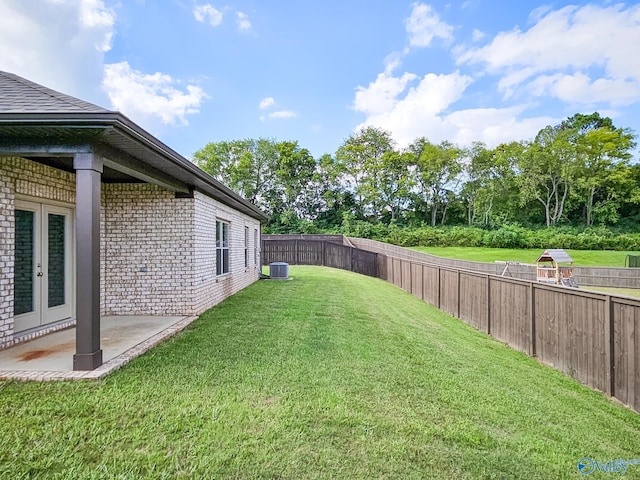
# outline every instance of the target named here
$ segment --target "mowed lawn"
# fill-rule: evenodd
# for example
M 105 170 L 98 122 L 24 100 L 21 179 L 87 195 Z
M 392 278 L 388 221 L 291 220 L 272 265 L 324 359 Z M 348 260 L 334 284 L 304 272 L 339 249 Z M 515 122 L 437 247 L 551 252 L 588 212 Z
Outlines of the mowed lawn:
M 509 249 L 477 247 L 412 247 L 411 249 L 438 256 L 481 262 L 512 261 L 534 264 L 545 249 Z M 567 249 L 566 251 L 574 261 L 574 265 L 579 266 L 624 267 L 627 254 L 640 255 L 638 252 L 599 250 L 577 250 Z
M 454 478 L 581 478 L 576 465 L 583 456 L 603 461 L 640 458 L 640 415 L 513 350 L 385 282 L 343 271 L 319 267 L 291 267 L 292 281 L 260 281 L 207 312 L 186 331 L 154 349 L 101 382 L 51 383 L 0 382 L 0 478 L 216 479 L 239 478 L 449 479 Z M 625 478 L 640 477 L 640 465 L 630 465 Z M 594 473 L 594 478 L 615 475 Z

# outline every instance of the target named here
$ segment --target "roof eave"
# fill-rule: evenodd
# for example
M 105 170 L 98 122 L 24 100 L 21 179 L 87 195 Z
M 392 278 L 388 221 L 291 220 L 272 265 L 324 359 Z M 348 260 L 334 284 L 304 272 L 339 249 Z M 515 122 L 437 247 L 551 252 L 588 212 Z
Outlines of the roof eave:
M 221 183 L 175 151 L 157 139 L 119 112 L 87 112 L 77 113 L 35 112 L 31 113 L 3 112 L 0 115 L 0 125 L 10 125 L 14 127 L 25 126 L 77 128 L 102 129 L 114 128 L 119 133 L 143 145 L 158 155 L 197 179 L 193 187 L 235 208 L 263 222 L 268 221 L 268 216 L 257 207 Z

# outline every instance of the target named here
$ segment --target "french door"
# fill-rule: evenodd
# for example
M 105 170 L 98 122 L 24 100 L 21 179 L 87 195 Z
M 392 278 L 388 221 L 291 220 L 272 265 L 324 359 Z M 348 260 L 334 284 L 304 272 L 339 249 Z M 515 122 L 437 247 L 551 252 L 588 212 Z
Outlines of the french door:
M 14 307 L 14 331 L 19 332 L 71 317 L 73 313 L 73 210 L 65 207 L 26 201 L 16 200 L 15 215 Z

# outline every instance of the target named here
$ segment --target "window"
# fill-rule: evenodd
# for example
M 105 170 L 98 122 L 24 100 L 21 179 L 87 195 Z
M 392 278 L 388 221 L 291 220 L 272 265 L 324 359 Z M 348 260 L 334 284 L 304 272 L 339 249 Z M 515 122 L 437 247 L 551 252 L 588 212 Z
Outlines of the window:
M 229 223 L 221 221 L 216 221 L 216 274 L 221 275 L 229 273 Z
M 245 225 L 244 240 L 244 250 L 245 268 L 249 267 L 249 227 Z
M 258 230 L 256 229 L 254 229 L 254 263 L 257 267 L 258 263 Z

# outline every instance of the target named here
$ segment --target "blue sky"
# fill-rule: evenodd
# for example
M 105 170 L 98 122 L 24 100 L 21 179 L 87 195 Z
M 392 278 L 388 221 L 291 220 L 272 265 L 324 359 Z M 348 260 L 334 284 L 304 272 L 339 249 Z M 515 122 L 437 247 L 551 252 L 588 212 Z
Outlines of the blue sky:
M 451 140 L 462 146 L 478 140 L 494 146 L 501 142 L 533 138 L 538 130 L 576 113 L 600 112 L 613 118 L 616 125 L 640 131 L 640 4 L 608 2 L 552 2 L 467 0 L 462 2 L 405 2 L 397 0 L 327 0 L 320 2 L 281 0 L 192 1 L 188 0 L 3 0 L 0 4 L 0 70 L 9 71 L 64 92 L 123 113 L 187 158 L 210 141 L 263 137 L 297 141 L 315 156 L 334 152 L 346 137 L 361 127 L 371 125 L 389 130 L 401 148 L 422 135 L 433 141 Z

